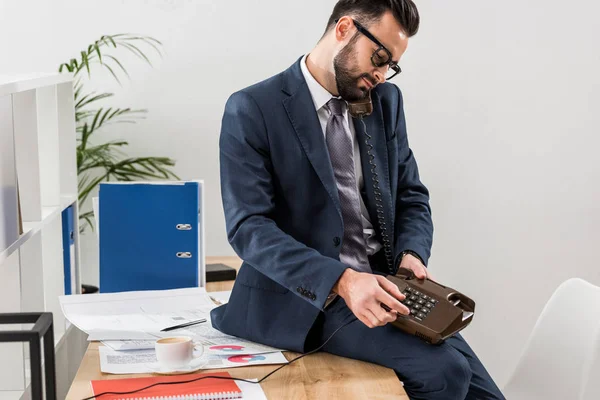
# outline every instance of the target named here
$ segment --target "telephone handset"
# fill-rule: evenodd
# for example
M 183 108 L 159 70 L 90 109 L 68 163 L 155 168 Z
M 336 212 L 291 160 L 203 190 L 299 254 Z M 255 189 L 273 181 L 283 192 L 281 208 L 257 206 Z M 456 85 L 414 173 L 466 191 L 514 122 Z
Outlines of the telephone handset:
M 373 108 L 371 100 L 370 93 L 369 93 L 368 97 L 364 100 L 353 102 L 347 102 L 349 112 L 352 117 L 357 118 L 362 118 L 363 116 L 367 116 L 371 114 L 373 110 Z
M 431 344 L 438 344 L 466 327 L 472 321 L 476 302 L 459 292 L 429 279 L 416 279 L 412 271 L 401 267 L 396 272 L 393 263 L 392 247 L 384 216 L 382 196 L 377 169 L 372 152 L 373 146 L 369 143 L 372 138 L 367 131 L 363 118 L 370 115 L 373 110 L 370 93 L 364 100 L 353 102 L 347 102 L 349 114 L 362 122 L 369 161 L 376 205 L 378 224 L 389 274 L 385 277 L 396 285 L 406 298 L 401 302 L 411 310 L 409 316 L 399 315 L 392 324 L 403 331 L 416 336 Z M 382 304 L 383 308 L 390 312 L 389 306 Z

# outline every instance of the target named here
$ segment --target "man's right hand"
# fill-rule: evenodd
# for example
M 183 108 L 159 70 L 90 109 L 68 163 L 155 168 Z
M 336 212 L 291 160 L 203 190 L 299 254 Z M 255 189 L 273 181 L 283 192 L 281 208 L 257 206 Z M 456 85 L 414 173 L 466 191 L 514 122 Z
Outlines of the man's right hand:
M 397 319 L 397 313 L 401 314 L 408 315 L 410 311 L 407 307 L 400 303 L 405 297 L 394 284 L 382 276 L 354 271 L 353 269 L 347 268 L 333 287 L 333 291 L 339 295 L 345 300 L 346 304 L 359 320 L 371 328 L 378 326 L 382 326 Z M 391 309 L 388 313 L 382 308 L 383 303 Z

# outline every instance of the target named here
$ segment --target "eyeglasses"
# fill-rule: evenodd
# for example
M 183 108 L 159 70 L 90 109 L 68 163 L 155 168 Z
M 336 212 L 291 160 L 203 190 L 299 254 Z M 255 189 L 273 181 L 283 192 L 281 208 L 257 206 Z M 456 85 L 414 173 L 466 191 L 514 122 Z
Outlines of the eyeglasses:
M 392 61 L 392 55 L 390 51 L 377 39 L 363 26 L 358 22 L 356 20 L 352 19 L 353 22 L 359 32 L 360 32 L 368 38 L 379 47 L 375 50 L 371 57 L 371 61 L 374 66 L 378 68 L 388 65 L 389 67 L 388 71 L 384 79 L 389 80 L 397 75 L 402 71 L 400 67 L 396 62 Z M 339 20 L 335 20 L 336 24 Z

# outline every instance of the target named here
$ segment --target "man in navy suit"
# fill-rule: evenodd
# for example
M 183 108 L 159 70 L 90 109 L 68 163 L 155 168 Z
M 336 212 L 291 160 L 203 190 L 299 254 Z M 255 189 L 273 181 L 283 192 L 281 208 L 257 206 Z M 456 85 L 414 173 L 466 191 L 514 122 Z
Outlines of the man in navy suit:
M 420 180 L 416 161 L 408 143 L 400 88 L 385 81 L 400 73 L 398 62 L 419 25 L 419 14 L 412 0 L 341 0 L 336 4 L 324 34 L 314 49 L 282 73 L 233 94 L 225 105 L 220 142 L 222 195 L 229 241 L 243 261 L 228 304 L 215 309 L 211 314 L 213 326 L 221 331 L 262 343 L 303 353 L 316 348 L 345 324 L 321 350 L 342 356 L 368 361 L 395 369 L 411 399 L 500 399 L 504 398 L 478 358 L 459 334 L 434 347 L 389 325 L 399 314 L 408 314 L 403 294 L 382 275 L 395 273 L 399 267 L 411 269 L 419 279 L 426 277 L 433 232 L 428 190 Z M 361 120 L 350 115 L 349 105 L 362 102 L 371 97 L 373 112 Z M 392 309 L 386 313 L 381 304 Z

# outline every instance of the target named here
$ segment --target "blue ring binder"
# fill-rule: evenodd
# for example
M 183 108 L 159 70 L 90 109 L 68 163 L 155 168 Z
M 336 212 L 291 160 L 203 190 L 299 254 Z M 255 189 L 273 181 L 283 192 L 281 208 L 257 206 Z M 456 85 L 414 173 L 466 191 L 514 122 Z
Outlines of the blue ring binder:
M 205 266 L 203 204 L 203 181 L 172 182 L 168 181 L 157 182 L 105 182 L 100 184 L 99 199 L 100 291 L 102 293 L 144 290 L 158 290 L 205 286 Z

